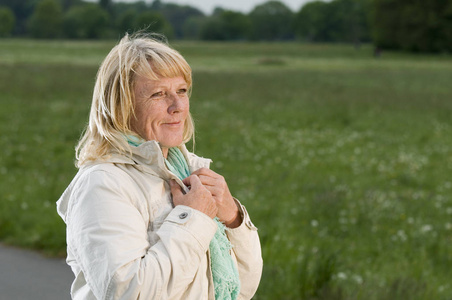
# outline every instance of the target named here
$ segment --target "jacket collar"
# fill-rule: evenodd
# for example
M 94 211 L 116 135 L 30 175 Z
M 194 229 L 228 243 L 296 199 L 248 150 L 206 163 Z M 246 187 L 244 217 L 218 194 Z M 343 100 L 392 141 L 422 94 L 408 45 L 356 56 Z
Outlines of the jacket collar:
M 163 167 L 165 164 L 165 159 L 162 152 L 160 145 L 157 141 L 151 140 L 153 141 L 147 141 L 143 143 L 138 146 L 132 146 L 131 149 L 132 150 L 131 155 L 125 155 L 117 153 L 114 153 L 104 160 L 101 162 L 140 165 L 145 165 L 150 166 L 155 165 Z M 187 161 L 191 172 L 204 167 L 209 168 L 211 161 L 210 159 L 199 157 L 192 153 L 188 151 L 184 144 L 178 147 L 179 148 Z
M 132 165 L 142 171 L 152 169 L 152 172 L 161 177 L 166 179 L 172 177 L 165 164 L 165 159 L 159 143 L 153 140 L 151 141 L 147 141 L 138 146 L 131 146 L 131 153 L 121 154 L 117 152 L 112 153 L 108 157 L 88 163 L 80 169 L 88 168 L 94 165 L 105 163 Z M 185 145 L 181 145 L 179 148 L 187 161 L 191 173 L 201 168 L 209 168 L 212 160 L 200 157 L 188 151 Z

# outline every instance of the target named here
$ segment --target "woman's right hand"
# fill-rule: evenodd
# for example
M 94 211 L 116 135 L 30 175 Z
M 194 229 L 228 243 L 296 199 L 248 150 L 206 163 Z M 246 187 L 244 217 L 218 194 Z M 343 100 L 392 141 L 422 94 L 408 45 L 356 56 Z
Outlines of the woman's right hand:
M 207 215 L 212 219 L 216 216 L 218 209 L 215 201 L 211 193 L 208 189 L 203 186 L 198 176 L 192 175 L 183 180 L 185 184 L 190 187 L 190 191 L 184 195 L 181 188 L 174 180 L 170 180 L 171 194 L 172 192 L 174 206 L 180 205 L 184 205 L 190 207 L 199 211 Z

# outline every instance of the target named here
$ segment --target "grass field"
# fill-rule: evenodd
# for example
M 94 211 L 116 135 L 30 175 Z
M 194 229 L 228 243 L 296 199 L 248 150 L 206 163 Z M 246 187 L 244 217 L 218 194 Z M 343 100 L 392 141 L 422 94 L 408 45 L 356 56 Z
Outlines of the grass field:
M 194 87 L 191 104 L 197 127 L 196 153 L 214 160 L 213 168 L 225 176 L 234 194 L 245 203 L 260 234 L 265 265 L 261 284 L 255 299 L 452 299 L 452 58 L 448 56 L 420 56 L 386 52 L 378 59 L 372 57 L 372 49 L 368 45 L 357 49 L 343 45 L 309 45 L 284 43 L 203 43 L 175 42 L 174 46 L 187 58 L 194 71 Z M 55 202 L 75 174 L 73 148 L 87 120 L 95 74 L 98 65 L 115 42 L 50 42 L 23 40 L 0 40 L 0 145 L 2 152 L 0 159 L 0 241 L 37 249 L 52 255 L 65 255 L 65 226 L 56 213 Z

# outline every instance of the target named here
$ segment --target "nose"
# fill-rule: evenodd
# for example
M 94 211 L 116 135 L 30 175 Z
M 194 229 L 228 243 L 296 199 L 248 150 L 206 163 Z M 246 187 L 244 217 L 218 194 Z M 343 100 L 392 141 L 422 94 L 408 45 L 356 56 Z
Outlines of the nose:
M 169 100 L 168 113 L 171 114 L 182 112 L 185 108 L 184 99 L 181 97 L 176 93 L 171 93 L 168 98 L 169 98 Z

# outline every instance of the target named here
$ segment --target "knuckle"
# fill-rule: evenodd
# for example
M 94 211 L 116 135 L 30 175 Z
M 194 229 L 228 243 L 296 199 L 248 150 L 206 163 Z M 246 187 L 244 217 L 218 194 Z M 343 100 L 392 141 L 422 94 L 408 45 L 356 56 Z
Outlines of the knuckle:
M 211 196 L 210 192 L 206 191 L 204 192 L 203 192 L 201 196 L 202 196 L 203 199 L 205 199 L 209 200 L 211 197 Z

